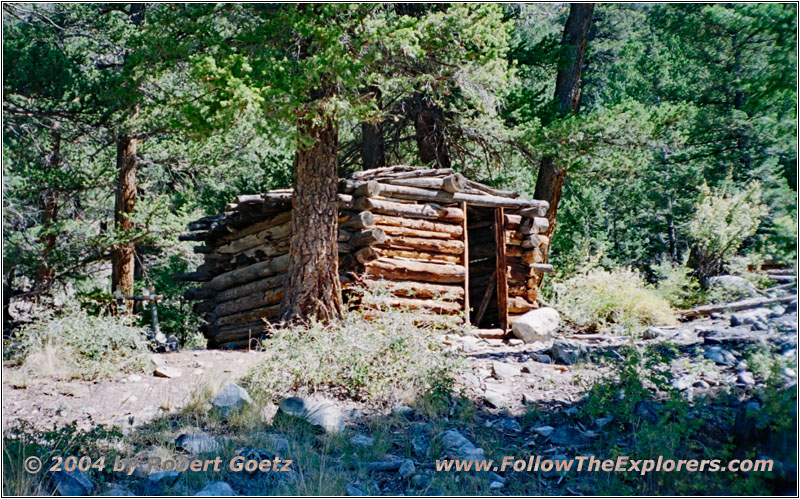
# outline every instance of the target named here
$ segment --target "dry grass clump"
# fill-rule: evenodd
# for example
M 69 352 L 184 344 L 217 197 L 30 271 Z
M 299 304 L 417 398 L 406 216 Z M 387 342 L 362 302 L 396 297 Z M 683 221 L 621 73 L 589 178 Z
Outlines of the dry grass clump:
M 364 311 L 347 312 L 342 319 L 325 325 L 313 321 L 306 325 L 277 330 L 264 343 L 266 359 L 249 374 L 248 382 L 254 392 L 260 392 L 271 400 L 288 393 L 327 390 L 352 398 L 382 405 L 415 400 L 456 370 L 457 358 L 446 353 L 438 335 L 448 327 L 437 318 L 422 311 L 390 309 L 381 303 L 385 294 L 366 291 L 360 297 Z
M 581 329 L 601 331 L 610 330 L 612 326 L 619 325 L 630 331 L 635 331 L 646 326 L 675 323 L 675 319 L 668 302 L 652 287 L 646 284 L 636 271 L 626 268 L 610 270 L 596 269 L 574 276 L 563 282 L 554 284 L 555 307 L 572 323 Z
M 144 329 L 131 325 L 123 319 L 109 316 L 93 316 L 80 309 L 70 309 L 58 315 L 47 316 L 21 328 L 9 341 L 6 351 L 8 356 L 17 362 L 25 376 L 65 379 L 79 378 L 89 380 L 110 377 L 116 374 L 142 370 L 147 364 L 148 347 Z

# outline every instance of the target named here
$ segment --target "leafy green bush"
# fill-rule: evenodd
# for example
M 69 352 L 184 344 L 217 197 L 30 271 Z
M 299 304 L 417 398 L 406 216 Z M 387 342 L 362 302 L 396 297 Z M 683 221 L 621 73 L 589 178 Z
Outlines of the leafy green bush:
M 8 345 L 9 356 L 19 364 L 24 373 L 34 376 L 50 376 L 62 379 L 82 378 L 87 380 L 109 377 L 116 373 L 140 370 L 146 366 L 149 351 L 144 329 L 132 326 L 125 319 L 107 316 L 93 316 L 80 309 L 68 309 L 61 314 L 44 317 L 18 330 Z
M 746 189 L 728 193 L 723 190 L 713 192 L 705 183 L 700 187 L 701 198 L 696 211 L 689 223 L 688 229 L 693 242 L 689 261 L 702 285 L 706 286 L 708 277 L 718 274 L 737 252 L 746 239 L 754 235 L 758 228 L 762 217 L 766 215 L 766 208 L 761 202 L 761 184 L 755 183 Z
M 316 322 L 305 325 L 278 330 L 265 342 L 265 359 L 249 374 L 248 381 L 252 390 L 272 399 L 291 392 L 313 392 L 326 389 L 340 392 L 346 396 L 378 404 L 409 403 L 430 392 L 438 392 L 444 386 L 449 386 L 448 375 L 457 368 L 457 359 L 445 353 L 441 342 L 428 327 L 420 327 L 420 321 L 431 319 L 418 312 L 405 310 L 371 310 L 364 312 L 347 312 L 342 320 L 326 325 Z
M 656 290 L 646 284 L 638 272 L 627 268 L 610 270 L 596 269 L 574 276 L 563 282 L 553 284 L 554 305 L 571 322 L 582 329 L 603 331 L 609 329 L 613 325 L 620 325 L 629 330 L 636 330 L 644 326 L 673 323 L 675 319 L 668 302 L 658 294 Z
M 703 300 L 699 287 L 699 283 L 692 275 L 692 269 L 684 265 L 672 265 L 669 261 L 665 261 L 653 267 L 654 272 L 658 280 L 656 291 L 663 298 L 672 306 L 678 308 L 688 308 Z

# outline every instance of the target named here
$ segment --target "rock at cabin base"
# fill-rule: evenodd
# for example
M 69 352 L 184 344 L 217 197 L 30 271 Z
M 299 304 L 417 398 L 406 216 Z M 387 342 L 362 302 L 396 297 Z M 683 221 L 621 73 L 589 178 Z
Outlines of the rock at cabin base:
M 549 340 L 561 324 L 560 316 L 555 309 L 548 307 L 544 307 L 538 309 L 532 310 L 517 318 L 512 323 L 512 330 L 517 337 L 527 343 L 533 343 L 539 341 L 545 341 Z
M 232 411 L 241 409 L 247 404 L 251 404 L 254 402 L 245 389 L 234 383 L 229 383 L 211 400 L 211 404 L 218 409 L 224 414 L 228 414 Z

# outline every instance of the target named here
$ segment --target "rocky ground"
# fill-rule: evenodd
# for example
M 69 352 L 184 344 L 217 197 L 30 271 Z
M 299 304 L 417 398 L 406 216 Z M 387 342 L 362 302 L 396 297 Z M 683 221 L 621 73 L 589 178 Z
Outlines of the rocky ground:
M 579 402 L 597 381 L 612 378 L 624 345 L 672 344 L 678 353 L 669 363 L 670 384 L 690 402 L 728 389 L 747 409 L 760 410 L 761 402 L 753 395 L 771 374 L 759 371 L 759 356 L 786 358 L 780 377 L 783 388 L 796 389 L 798 302 L 714 316 L 667 327 L 648 328 L 639 338 L 609 334 L 571 334 L 565 330 L 548 342 L 528 344 L 519 341 L 448 335 L 442 341 L 465 358 L 466 367 L 453 389 L 473 402 L 474 412 L 464 416 L 455 403 L 448 415 L 435 421 L 416 409 L 399 405 L 389 414 L 374 414 L 368 407 L 331 398 L 289 398 L 276 407 L 262 409 L 266 421 L 277 413 L 302 418 L 326 432 L 346 435 L 342 453 L 335 452 L 345 469 L 342 486 L 350 494 L 448 494 L 432 467 L 439 456 L 476 458 L 498 449 L 509 449 L 502 454 L 526 451 L 559 458 L 576 454 L 598 436 L 610 418 L 577 419 Z M 75 421 L 85 428 L 100 423 L 119 425 L 129 433 L 161 416 L 168 416 L 191 402 L 191 395 L 209 384 L 225 388 L 211 401 L 225 416 L 252 402 L 246 392 L 233 383 L 259 361 L 259 352 L 190 351 L 152 356 L 157 367 L 151 375 L 129 375 L 97 383 L 45 381 L 15 387 L 13 368 L 3 367 L 3 430 L 23 419 L 45 427 Z M 148 474 L 141 466 L 129 480 L 96 484 L 77 471 L 52 477 L 57 489 L 70 494 L 104 493 L 125 494 L 195 493 L 200 490 L 209 495 L 254 493 L 250 475 L 234 474 L 200 484 L 181 479 L 181 472 Z M 490 473 L 479 476 L 472 492 L 499 494 L 548 493 L 579 495 L 587 492 L 556 474 L 538 476 L 533 492 L 529 481 L 521 490 L 510 474 Z M 291 456 L 296 449 L 293 438 L 274 429 L 248 443 L 235 442 L 235 452 L 244 456 Z M 200 428 L 191 432 L 175 429 L 174 451 L 190 456 L 212 452 L 230 443 L 223 434 Z M 281 475 L 272 490 L 279 491 L 300 479 L 296 473 Z M 784 477 L 791 477 L 797 465 L 796 460 L 780 464 Z M 387 421 L 388 436 L 382 431 L 376 421 Z M 782 487 L 791 487 L 791 478 L 785 478 Z M 144 461 L 148 451 L 139 454 Z

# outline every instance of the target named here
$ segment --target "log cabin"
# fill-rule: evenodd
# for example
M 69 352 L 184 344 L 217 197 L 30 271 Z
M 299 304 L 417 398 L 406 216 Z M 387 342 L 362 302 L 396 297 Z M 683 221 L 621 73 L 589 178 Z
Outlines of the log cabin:
M 404 166 L 392 166 L 353 173 L 339 182 L 338 199 L 339 214 L 338 235 L 339 273 L 344 293 L 356 284 L 368 286 L 380 282 L 389 293 L 389 305 L 422 310 L 435 314 L 461 315 L 472 329 L 500 329 L 501 334 L 507 333 L 514 318 L 538 307 L 537 297 L 544 273 L 552 272 L 552 267 L 544 262 L 549 249 L 547 202 L 525 199 L 515 192 L 499 190 L 470 180 L 451 169 L 432 169 Z M 176 280 L 200 282 L 183 296 L 197 302 L 192 309 L 206 320 L 202 329 L 210 347 L 245 347 L 265 330 L 267 323 L 278 318 L 289 259 L 292 189 L 282 189 L 254 195 L 241 195 L 220 214 L 204 217 L 189 224 L 189 231 L 178 238 L 199 243 L 193 250 L 204 256 L 204 262 L 193 272 L 173 276 Z

